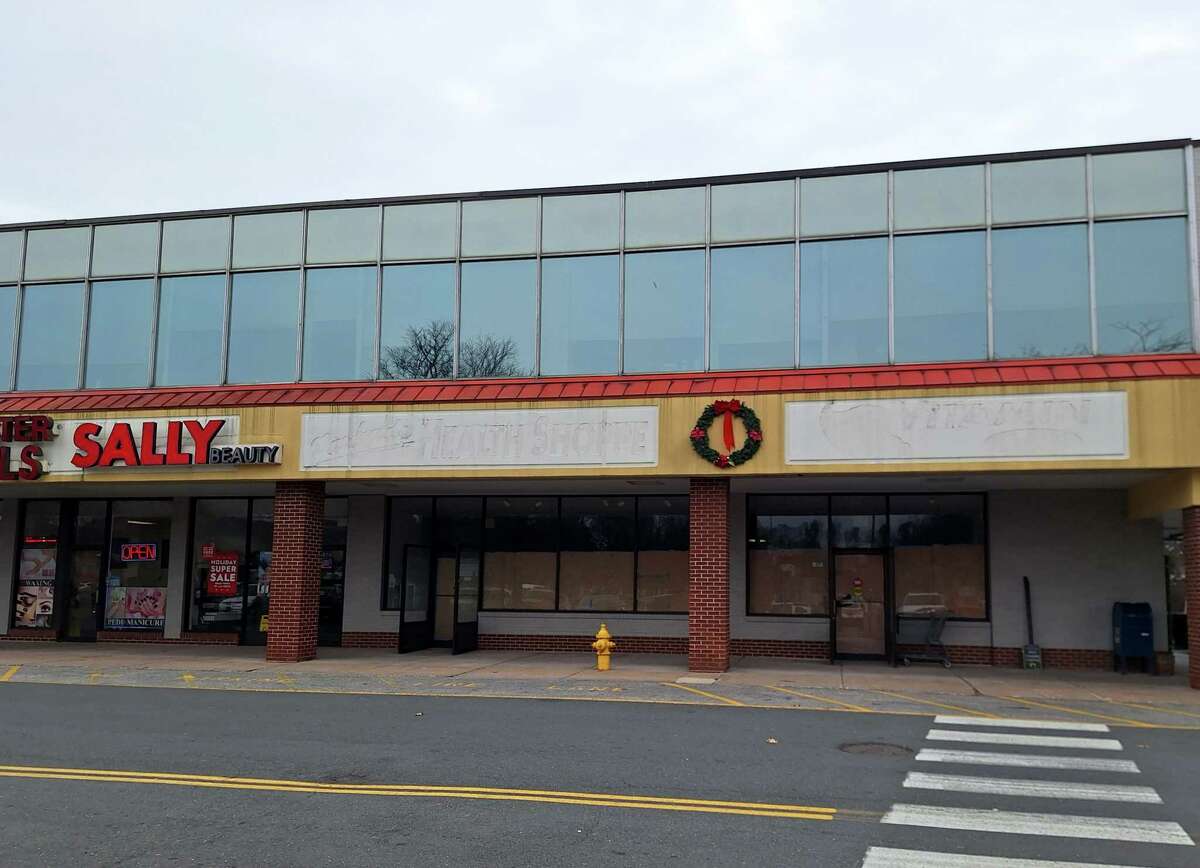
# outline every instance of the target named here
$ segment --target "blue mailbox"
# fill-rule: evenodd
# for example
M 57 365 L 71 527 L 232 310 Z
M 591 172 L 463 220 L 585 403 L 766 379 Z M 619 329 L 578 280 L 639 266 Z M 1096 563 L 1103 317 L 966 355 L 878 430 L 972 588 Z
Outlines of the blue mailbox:
M 1153 616 L 1151 604 L 1144 602 L 1115 602 L 1112 611 L 1114 670 L 1126 672 L 1129 658 L 1142 658 L 1145 671 L 1157 673 L 1153 631 Z

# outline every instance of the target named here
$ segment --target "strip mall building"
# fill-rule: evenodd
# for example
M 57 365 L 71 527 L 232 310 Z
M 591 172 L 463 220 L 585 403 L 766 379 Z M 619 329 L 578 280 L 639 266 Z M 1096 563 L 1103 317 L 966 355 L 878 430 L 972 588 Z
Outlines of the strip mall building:
M 1200 640 L 1200 380 L 1195 141 L 1175 141 L 648 183 L 312 204 L 0 226 L 0 640 L 262 644 L 270 660 L 305 661 L 326 646 L 584 651 L 602 620 L 625 652 L 685 653 L 693 670 L 721 671 L 741 655 L 813 660 L 891 656 L 908 644 L 904 615 L 947 615 L 944 639 L 954 661 L 1014 666 L 1027 639 L 1022 577 L 1030 578 L 1035 636 L 1048 667 L 1110 667 L 1114 601 L 1150 602 L 1160 663 L 1169 664 L 1163 527 L 1180 531 L 1190 571 L 1191 642 Z

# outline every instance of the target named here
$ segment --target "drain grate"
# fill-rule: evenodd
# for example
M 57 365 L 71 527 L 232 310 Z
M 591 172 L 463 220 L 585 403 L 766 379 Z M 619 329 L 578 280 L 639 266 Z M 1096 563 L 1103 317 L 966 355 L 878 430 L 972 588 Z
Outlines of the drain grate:
M 838 749 L 843 752 L 858 755 L 893 757 L 909 757 L 914 755 L 914 750 L 898 744 L 871 742 L 852 742 L 839 745 Z

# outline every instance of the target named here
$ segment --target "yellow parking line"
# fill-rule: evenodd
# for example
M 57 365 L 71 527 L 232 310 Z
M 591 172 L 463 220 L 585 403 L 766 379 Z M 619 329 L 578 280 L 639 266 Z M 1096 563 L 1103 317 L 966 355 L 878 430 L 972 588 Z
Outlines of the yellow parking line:
M 7 682 L 23 667 L 19 664 L 10 666 L 0 677 L 0 682 Z
M 705 691 L 686 685 L 670 682 L 663 682 L 664 685 L 676 688 L 730 705 L 735 706 L 744 706 L 745 704 L 739 701 L 713 693 Z
M 1010 696 L 1005 698 L 1021 704 L 1031 705 L 1070 714 L 1090 717 L 1136 727 L 1143 727 L 1162 726 L 1117 716 L 1109 715 L 1042 702 L 1022 697 L 1014 697 Z
M 303 781 L 109 770 L 42 767 L 0 766 L 0 777 L 184 786 L 206 788 L 353 795 L 397 796 L 543 802 L 547 803 L 758 816 L 813 820 L 831 820 L 839 812 L 834 807 L 696 799 L 588 792 L 411 785 L 337 784 Z
M 875 689 L 874 692 L 913 703 L 926 705 L 952 711 L 962 712 L 987 718 L 1002 719 L 1001 715 L 951 704 L 916 698 L 889 691 Z
M 862 713 L 876 713 L 875 710 L 839 700 L 806 693 L 779 686 L 769 685 L 764 685 L 769 689 L 788 694 L 804 698 L 831 703 L 846 710 Z
M 1163 708 L 1150 705 L 1110 699 L 1105 699 L 1104 701 L 1111 704 L 1119 705 L 1142 710 L 1148 710 L 1163 714 L 1176 715 L 1200 719 L 1200 714 L 1180 710 Z

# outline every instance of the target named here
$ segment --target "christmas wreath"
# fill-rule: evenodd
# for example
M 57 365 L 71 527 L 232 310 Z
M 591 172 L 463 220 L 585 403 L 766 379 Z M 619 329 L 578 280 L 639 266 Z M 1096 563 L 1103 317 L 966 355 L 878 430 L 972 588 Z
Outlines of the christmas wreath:
M 728 401 L 718 401 L 705 407 L 690 434 L 690 441 L 694 450 L 700 457 L 718 467 L 727 468 L 743 464 L 750 460 L 760 448 L 763 438 L 760 421 L 752 409 L 734 398 Z M 712 448 L 709 441 L 709 428 L 719 415 L 723 420 L 723 440 L 726 452 L 722 453 Z M 741 419 L 746 430 L 746 439 L 740 449 L 734 450 L 735 443 L 733 429 L 733 417 Z

